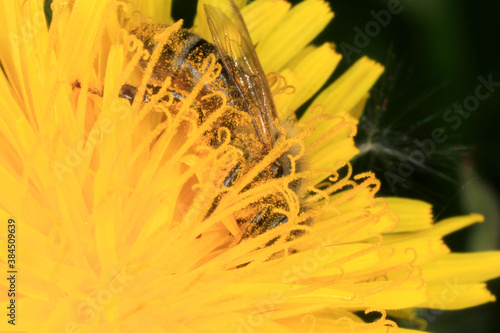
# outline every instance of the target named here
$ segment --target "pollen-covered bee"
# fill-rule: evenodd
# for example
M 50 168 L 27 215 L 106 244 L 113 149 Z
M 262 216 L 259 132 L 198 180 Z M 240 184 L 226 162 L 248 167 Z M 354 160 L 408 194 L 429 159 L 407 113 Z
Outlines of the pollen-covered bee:
M 142 98 L 142 102 L 148 102 L 152 95 L 159 91 L 168 77 L 170 81 L 168 91 L 173 98 L 180 102 L 195 89 L 203 74 L 202 66 L 205 60 L 212 56 L 221 67 L 220 73 L 211 84 L 205 84 L 197 95 L 195 102 L 199 115 L 198 120 L 201 125 L 210 115 L 211 111 L 217 108 L 217 99 L 211 98 L 214 92 L 222 93 L 230 106 L 247 113 L 250 120 L 245 128 L 241 128 L 241 123 L 233 124 L 229 118 L 221 121 L 221 126 L 227 127 L 232 132 L 231 143 L 245 153 L 244 160 L 257 163 L 272 150 L 281 133 L 276 127 L 277 114 L 271 90 L 257 56 L 248 31 L 237 6 L 230 0 L 229 16 L 219 9 L 205 4 L 205 12 L 214 45 L 187 30 L 181 28 L 169 35 L 169 42 L 164 45 L 159 58 L 154 66 L 148 86 L 148 92 Z M 268 208 L 256 208 L 253 217 L 246 221 L 239 221 L 244 231 L 242 238 L 252 236 L 274 227 L 287 221 L 286 216 L 274 212 Z M 144 49 L 152 54 L 157 46 L 156 35 L 165 31 L 168 27 L 160 24 L 143 24 L 131 31 L 143 44 Z M 290 174 L 290 162 L 284 153 L 256 177 L 256 181 L 282 177 Z M 242 172 L 243 165 L 239 163 L 228 173 L 221 186 L 232 187 Z M 129 83 L 121 88 L 120 97 L 128 99 L 132 103 L 137 97 L 137 88 Z M 221 199 L 220 195 L 214 202 L 207 216 L 213 212 Z M 249 131 L 258 139 L 248 144 Z M 278 205 L 286 206 L 284 200 L 278 199 Z M 147 60 L 144 60 L 143 68 L 147 67 Z

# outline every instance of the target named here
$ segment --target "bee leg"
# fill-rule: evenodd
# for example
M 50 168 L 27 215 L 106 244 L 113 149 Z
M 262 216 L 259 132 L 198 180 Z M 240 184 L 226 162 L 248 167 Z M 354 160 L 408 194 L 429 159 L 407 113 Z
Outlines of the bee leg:
M 129 100 L 130 104 L 132 104 L 134 100 L 137 90 L 137 88 L 133 86 L 126 84 L 121 87 L 119 95 L 120 98 L 124 98 L 128 100 Z
M 80 89 L 81 87 L 81 85 L 79 81 L 77 79 L 76 81 L 72 83 L 72 89 L 74 90 L 76 88 Z
M 210 208 L 205 216 L 205 219 L 209 217 L 214 211 L 220 202 L 222 197 L 220 193 L 214 200 Z
M 223 182 L 221 187 L 228 187 L 232 186 L 238 177 L 239 176 L 239 172 L 241 168 L 241 164 L 239 162 L 229 173 L 229 174 Z M 216 208 L 220 202 L 222 198 L 222 194 L 219 194 L 214 200 L 212 204 L 205 217 L 206 218 L 208 218 L 213 212 Z
M 270 211 L 270 207 L 267 207 L 257 213 L 257 214 L 250 223 L 246 229 L 245 233 L 242 237 L 243 240 L 253 234 L 259 234 L 263 232 L 268 229 L 266 226 L 269 216 Z
M 271 209 L 272 208 L 268 207 L 258 213 L 256 217 L 252 220 L 251 224 L 252 228 L 250 231 L 250 233 L 260 229 L 261 232 L 273 229 L 274 228 L 287 222 L 289 218 L 285 215 L 280 213 L 271 214 Z
M 222 185 L 222 187 L 228 187 L 232 186 L 238 177 L 239 176 L 239 172 L 241 169 L 241 165 L 239 162 L 229 173 L 229 174 L 224 181 Z
M 287 222 L 288 222 L 288 217 L 285 215 L 280 213 L 276 213 L 278 214 L 273 215 L 271 220 L 269 222 L 267 228 L 266 226 L 266 230 L 269 230 L 274 228 Z
M 269 170 L 273 178 L 280 178 L 282 177 L 284 172 L 282 164 L 277 161 L 275 161 L 270 165 Z
M 271 214 L 271 207 L 267 207 L 259 212 L 252 221 L 244 234 L 241 239 L 244 239 L 256 234 L 261 234 L 266 231 L 274 228 L 287 222 L 289 218 L 285 215 L 280 213 Z M 270 245 L 276 241 L 280 237 L 278 237 L 269 241 L 266 245 Z

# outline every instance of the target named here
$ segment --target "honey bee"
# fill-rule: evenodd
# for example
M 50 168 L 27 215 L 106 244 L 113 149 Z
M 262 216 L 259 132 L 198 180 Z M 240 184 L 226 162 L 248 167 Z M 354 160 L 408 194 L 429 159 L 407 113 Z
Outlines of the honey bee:
M 278 118 L 271 90 L 254 48 L 251 38 L 239 10 L 232 0 L 228 0 L 230 4 L 229 16 L 216 7 L 205 5 L 205 11 L 209 28 L 214 44 L 210 43 L 182 27 L 170 36 L 170 42 L 164 45 L 159 59 L 155 65 L 148 87 L 151 92 L 142 97 L 144 102 L 148 102 L 154 92 L 158 92 L 168 76 L 170 80 L 169 92 L 177 101 L 182 101 L 185 95 L 191 93 L 202 77 L 201 65 L 204 59 L 212 55 L 221 67 L 220 73 L 213 84 L 205 84 L 196 100 L 199 111 L 199 122 L 202 123 L 216 106 L 217 102 L 203 97 L 210 96 L 214 91 L 222 92 L 225 96 L 228 104 L 238 110 L 243 110 L 250 116 L 252 129 L 261 147 L 250 149 L 240 141 L 247 140 L 242 129 L 230 128 L 234 126 L 228 121 L 223 124 L 236 134 L 231 143 L 244 152 L 246 161 L 259 161 L 272 150 L 280 134 L 274 123 Z M 244 230 L 241 239 L 252 236 L 272 228 L 287 221 L 287 217 L 281 214 L 273 213 L 271 208 L 254 208 L 254 217 L 246 221 L 238 221 Z M 168 26 L 148 23 L 135 28 L 132 32 L 143 44 L 145 49 L 152 54 L 157 44 L 153 36 L 165 30 Z M 289 175 L 291 167 L 287 157 L 282 156 L 269 165 L 267 169 L 258 176 L 256 182 Z M 222 183 L 221 187 L 231 187 L 242 173 L 242 164 L 238 163 L 229 173 Z M 132 103 L 136 97 L 137 88 L 126 83 L 121 89 L 119 96 L 127 99 Z M 219 195 L 206 215 L 209 216 L 216 208 L 221 199 Z M 286 205 L 285 201 L 277 199 L 278 205 Z M 146 61 L 142 66 L 147 66 Z

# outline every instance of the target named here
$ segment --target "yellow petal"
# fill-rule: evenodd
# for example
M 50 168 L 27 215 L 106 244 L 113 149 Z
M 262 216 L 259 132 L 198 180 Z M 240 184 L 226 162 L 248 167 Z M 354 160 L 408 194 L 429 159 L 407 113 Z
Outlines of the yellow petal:
M 433 220 L 432 209 L 432 205 L 422 201 L 418 200 L 394 197 L 386 197 L 384 198 L 390 210 L 397 214 L 399 218 L 399 222 L 395 229 L 391 230 L 391 232 L 399 232 L 416 231 L 424 229 L 428 229 L 432 227 Z
M 24 114 L 30 123 L 35 124 L 36 108 L 45 105 L 47 96 L 46 87 L 40 88 L 44 80 L 45 60 L 48 36 L 42 2 L 36 2 L 25 3 L 13 1 L 1 1 L 0 6 L 0 29 L 5 32 L 0 38 L 1 47 L 0 54 L 0 61 L 8 79 L 13 96 L 19 105 L 24 105 L 19 115 Z
M 430 312 L 430 314 L 437 314 L 443 310 L 457 310 L 480 305 L 489 302 L 494 302 L 495 298 L 487 289 L 485 283 L 469 284 L 470 283 L 462 284 L 457 283 L 460 278 L 448 279 L 441 282 L 428 284 L 428 294 L 429 300 L 418 306 L 438 310 L 440 311 L 424 310 Z
M 421 231 L 404 233 L 396 235 L 385 235 L 384 238 L 389 242 L 393 242 L 398 241 L 400 242 L 421 237 L 441 237 L 463 228 L 474 223 L 481 222 L 484 220 L 483 216 L 478 214 L 469 214 L 471 215 L 449 218 L 441 221 L 433 225 L 433 228 L 426 230 Z
M 324 109 L 326 113 L 337 115 L 350 115 L 351 110 L 366 96 L 368 92 L 383 72 L 384 68 L 379 64 L 365 57 L 359 60 L 345 73 L 338 79 L 321 93 L 313 102 L 311 106 L 306 112 L 300 121 L 306 121 L 314 116 L 314 109 L 315 105 L 321 105 Z
M 134 0 L 137 6 L 137 10 L 141 12 L 142 16 L 151 18 L 154 22 L 160 22 L 164 24 L 172 24 L 173 22 L 171 15 L 172 0 L 164 0 L 160 1 L 152 0 Z
M 279 73 L 280 78 L 276 85 L 270 87 L 273 93 L 273 97 L 278 115 L 278 118 L 284 122 L 291 117 L 295 117 L 291 104 L 295 97 L 296 87 L 300 86 L 301 84 L 300 78 L 290 69 L 286 68 L 286 69 Z
M 289 107 L 293 112 L 308 100 L 321 88 L 331 75 L 341 59 L 341 55 L 336 53 L 331 44 L 326 43 L 319 47 L 310 46 L 306 48 L 295 57 L 287 66 L 300 80 L 295 89 L 292 102 Z
M 347 121 L 340 117 L 334 118 L 326 117 L 318 117 L 311 126 L 315 126 L 311 135 L 307 136 L 304 140 L 307 148 L 307 160 L 311 169 L 332 168 L 340 162 L 347 162 L 360 151 L 355 146 L 353 137 L 356 132 L 355 124 Z M 313 180 L 316 181 L 321 181 L 321 175 Z
M 321 0 L 306 0 L 293 7 L 284 17 L 276 28 L 268 35 L 260 41 L 256 48 L 260 60 L 263 68 L 266 73 L 279 71 L 285 64 L 297 54 L 317 36 L 331 20 L 333 16 L 328 4 Z
M 61 43 L 61 49 L 58 56 L 59 64 L 58 69 L 62 79 L 68 82 L 72 82 L 86 76 L 86 69 L 90 68 L 95 59 L 96 51 L 95 43 L 101 40 L 104 29 L 104 22 L 106 22 L 106 18 L 115 7 L 113 2 L 109 0 L 103 1 L 90 0 L 85 2 L 76 1 L 71 12 L 71 16 L 68 22 L 65 26 L 60 28 L 63 35 Z
M 252 40 L 255 45 L 265 36 L 276 27 L 291 7 L 290 3 L 282 0 L 258 0 L 248 4 L 247 6 L 242 9 L 242 14 Z
M 500 276 L 500 252 L 480 252 L 478 253 L 450 253 L 422 266 L 422 275 L 425 280 L 430 281 L 442 281 L 448 279 L 454 279 L 458 277 L 458 282 L 462 284 L 486 281 Z
M 400 256 L 404 257 L 407 263 L 410 262 L 415 265 L 421 265 L 431 261 L 450 252 L 449 248 L 444 243 L 441 239 L 437 238 L 432 239 L 414 239 L 416 240 L 400 243 L 394 243 L 396 244 L 386 243 L 386 244 L 391 246 L 395 253 L 387 259 L 387 263 L 396 260 Z

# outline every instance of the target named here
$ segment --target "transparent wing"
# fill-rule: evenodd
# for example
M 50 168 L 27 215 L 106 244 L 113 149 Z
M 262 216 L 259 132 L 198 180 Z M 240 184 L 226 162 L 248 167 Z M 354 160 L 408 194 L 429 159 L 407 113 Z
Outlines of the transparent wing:
M 249 34 L 240 12 L 232 0 L 230 0 L 230 9 L 229 18 L 221 9 L 205 4 L 205 10 L 210 31 L 221 60 L 238 90 L 251 117 L 260 141 L 269 152 L 272 148 L 274 143 L 271 130 L 274 120 L 277 116 L 272 95 Z

